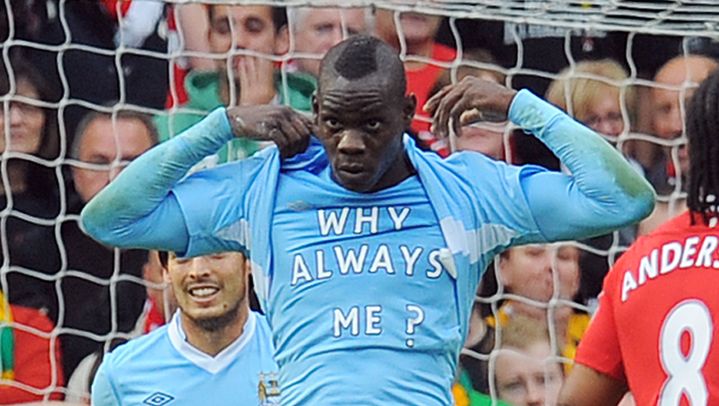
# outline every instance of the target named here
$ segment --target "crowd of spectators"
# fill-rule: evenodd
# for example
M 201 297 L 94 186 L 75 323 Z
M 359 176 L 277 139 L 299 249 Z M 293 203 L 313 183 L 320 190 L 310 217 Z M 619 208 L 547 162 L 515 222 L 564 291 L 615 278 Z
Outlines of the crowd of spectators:
M 0 4 L 0 39 L 4 50 L 0 75 L 0 150 L 2 157 L 0 312 L 0 323 L 0 404 L 62 398 L 81 403 L 89 400 L 92 365 L 117 342 L 148 331 L 168 320 L 174 308 L 154 252 L 106 247 L 85 236 L 78 223 L 78 212 L 130 161 L 155 145 L 183 131 L 218 106 L 281 103 L 310 114 L 321 55 L 348 35 L 371 32 L 402 52 L 410 91 L 417 96 L 418 110 L 409 132 L 421 146 L 444 157 L 459 151 L 474 151 L 515 164 L 531 163 L 563 171 L 546 147 L 505 124 L 477 121 L 464 129 L 462 138 L 435 139 L 421 105 L 443 86 L 469 76 L 531 89 L 610 140 L 653 184 L 661 197 L 655 213 L 647 221 L 591 240 L 514 248 L 501 255 L 482 281 L 454 392 L 457 404 L 482 405 L 490 394 L 512 404 L 552 403 L 586 326 L 609 265 L 639 235 L 647 233 L 682 209 L 688 166 L 684 142 L 683 104 L 692 91 L 717 65 L 710 48 L 685 50 L 679 37 L 635 38 L 641 46 L 628 53 L 626 34 L 478 20 L 457 20 L 463 52 L 456 52 L 457 41 L 443 17 L 370 8 L 283 8 L 258 5 L 181 4 L 141 1 L 60 2 L 53 0 L 25 0 Z M 260 142 L 236 139 L 204 165 L 246 158 L 265 146 Z M 632 139 L 634 133 L 646 133 L 661 142 Z M 65 388 L 79 369 L 82 383 Z M 637 78 L 654 84 L 637 86 Z M 633 63 L 636 77 L 627 73 Z

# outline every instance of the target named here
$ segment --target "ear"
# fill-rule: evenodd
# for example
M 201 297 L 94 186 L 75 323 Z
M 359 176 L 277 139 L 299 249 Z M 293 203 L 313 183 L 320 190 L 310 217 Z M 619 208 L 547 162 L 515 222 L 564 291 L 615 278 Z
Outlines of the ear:
M 415 113 L 417 102 L 416 96 L 412 92 L 410 94 L 404 97 L 403 118 L 405 122 L 405 127 L 409 128 Z
M 312 110 L 315 117 L 315 121 L 319 120 L 318 119 L 319 113 L 319 103 L 316 91 L 312 94 L 311 98 Z
M 289 30 L 287 23 L 278 31 L 275 38 L 275 42 L 274 53 L 277 55 L 284 55 L 290 51 Z
M 171 279 L 169 273 L 168 267 L 164 267 L 163 265 L 162 270 L 163 283 L 164 282 L 168 284 L 168 285 L 171 284 Z
M 499 263 L 499 269 L 498 276 L 499 282 L 506 287 L 510 287 L 512 284 L 512 272 L 508 269 L 507 264 L 508 259 L 504 256 L 500 256 Z M 487 271 L 493 271 L 492 269 Z

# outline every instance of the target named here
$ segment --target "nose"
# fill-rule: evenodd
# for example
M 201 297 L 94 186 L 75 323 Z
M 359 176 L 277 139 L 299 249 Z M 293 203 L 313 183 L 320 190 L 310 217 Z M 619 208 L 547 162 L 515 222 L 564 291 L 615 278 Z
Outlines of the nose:
M 543 405 L 545 401 L 545 394 L 543 386 L 533 382 L 527 383 L 526 402 L 527 405 Z
M 546 250 L 542 256 L 538 259 L 539 264 L 542 268 L 543 269 L 551 274 L 552 270 L 552 263 L 553 255 L 551 251 L 550 250 Z
M 621 121 L 614 121 L 610 119 L 605 119 L 600 122 L 598 130 L 600 133 L 612 136 L 618 136 L 621 132 L 623 128 L 623 125 Z
M 245 32 L 239 24 L 235 24 L 232 31 L 233 35 L 233 42 L 234 50 L 242 50 L 251 49 L 250 44 L 250 33 Z
M 356 132 L 352 131 L 346 131 L 341 137 L 337 147 L 338 151 L 343 154 L 352 155 L 359 155 L 365 152 L 365 146 L 362 135 Z
M 668 119 L 668 132 L 673 136 L 670 138 L 675 138 L 681 136 L 683 129 L 683 124 L 680 109 L 673 109 L 672 113 Z
M 341 25 L 338 25 L 337 27 L 332 30 L 331 37 L 331 42 L 330 47 L 335 45 L 342 41 L 344 36 L 343 34 L 343 30 Z
M 200 256 L 192 259 L 192 263 L 190 268 L 189 277 L 192 279 L 200 279 L 209 275 L 210 271 L 209 265 L 205 256 Z
M 11 104 L 9 107 L 10 121 L 10 125 L 13 126 L 17 126 L 21 124 L 22 123 L 23 115 L 22 109 L 18 106 Z

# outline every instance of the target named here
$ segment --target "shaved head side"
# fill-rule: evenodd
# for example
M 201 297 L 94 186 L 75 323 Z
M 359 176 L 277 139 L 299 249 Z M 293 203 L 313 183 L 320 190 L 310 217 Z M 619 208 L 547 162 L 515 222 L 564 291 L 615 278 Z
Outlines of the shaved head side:
M 320 68 L 320 91 L 324 84 L 330 83 L 340 77 L 350 81 L 355 81 L 360 79 L 371 80 L 380 80 L 386 84 L 392 93 L 402 97 L 406 92 L 406 78 L 403 63 L 394 49 L 379 39 L 370 36 L 358 35 L 341 42 L 329 50 L 322 61 Z

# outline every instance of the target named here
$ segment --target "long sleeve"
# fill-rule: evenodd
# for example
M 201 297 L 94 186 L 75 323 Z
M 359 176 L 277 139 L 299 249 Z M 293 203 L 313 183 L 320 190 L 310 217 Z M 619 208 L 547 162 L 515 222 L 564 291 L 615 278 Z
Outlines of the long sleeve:
M 218 108 L 201 121 L 178 136 L 153 148 L 135 160 L 112 182 L 87 204 L 81 214 L 82 224 L 86 232 L 95 239 L 109 245 L 121 247 L 132 247 L 155 248 L 180 252 L 184 252 L 188 244 L 189 236 L 182 210 L 172 191 L 173 187 L 185 176 L 191 168 L 205 157 L 216 152 L 228 142 L 233 136 L 224 108 Z
M 572 119 L 563 112 L 526 90 L 522 90 L 515 97 L 510 108 L 509 116 L 512 122 L 539 139 L 551 149 L 571 172 L 570 176 L 553 172 L 526 170 L 520 175 L 527 202 L 541 232 L 549 240 L 565 240 L 601 234 L 636 222 L 647 216 L 653 210 L 655 199 L 654 191 L 646 180 L 636 172 L 620 153 L 593 131 Z

